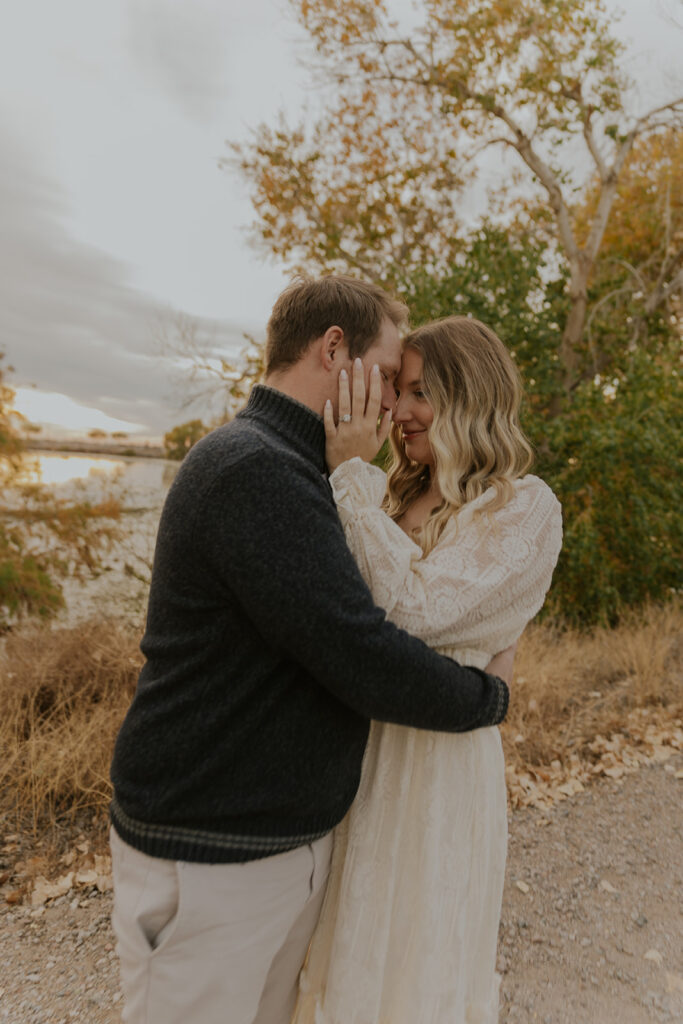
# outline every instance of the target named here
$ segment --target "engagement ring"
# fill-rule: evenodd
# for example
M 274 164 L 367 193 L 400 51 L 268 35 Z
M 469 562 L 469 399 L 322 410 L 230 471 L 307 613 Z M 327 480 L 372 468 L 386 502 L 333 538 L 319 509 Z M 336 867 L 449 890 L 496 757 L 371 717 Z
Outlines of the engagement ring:
M 347 423 L 351 421 L 352 417 L 350 414 L 345 414 L 340 417 L 341 422 Z

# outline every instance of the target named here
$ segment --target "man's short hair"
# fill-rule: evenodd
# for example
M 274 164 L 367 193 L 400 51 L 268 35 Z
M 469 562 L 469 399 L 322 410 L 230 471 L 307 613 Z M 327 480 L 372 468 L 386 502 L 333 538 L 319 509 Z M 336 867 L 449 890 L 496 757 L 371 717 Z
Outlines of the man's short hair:
M 351 359 L 362 356 L 377 338 L 384 318 L 388 318 L 399 328 L 407 323 L 408 311 L 406 306 L 376 285 L 340 275 L 330 275 L 318 279 L 298 278 L 278 297 L 267 326 L 266 359 L 266 374 L 293 365 L 302 357 L 312 342 L 323 335 L 333 325 L 342 329 Z

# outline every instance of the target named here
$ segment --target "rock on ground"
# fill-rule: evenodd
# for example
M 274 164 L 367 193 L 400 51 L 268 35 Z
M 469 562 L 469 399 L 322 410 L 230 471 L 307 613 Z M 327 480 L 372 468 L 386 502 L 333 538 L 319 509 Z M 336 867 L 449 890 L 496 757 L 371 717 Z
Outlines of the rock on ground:
M 680 756 L 666 766 L 647 767 L 617 783 L 606 780 L 547 811 L 521 810 L 511 815 L 508 869 L 499 947 L 499 969 L 502 974 L 500 1024 L 646 1024 L 650 1022 L 683 1022 L 683 927 L 681 901 L 683 894 L 683 781 L 678 777 L 683 762 Z M 0 906 L 0 1023 L 7 1024 L 119 1024 L 121 1004 L 114 942 L 109 923 L 111 895 L 95 893 L 89 896 L 64 896 L 37 913 L 26 907 Z

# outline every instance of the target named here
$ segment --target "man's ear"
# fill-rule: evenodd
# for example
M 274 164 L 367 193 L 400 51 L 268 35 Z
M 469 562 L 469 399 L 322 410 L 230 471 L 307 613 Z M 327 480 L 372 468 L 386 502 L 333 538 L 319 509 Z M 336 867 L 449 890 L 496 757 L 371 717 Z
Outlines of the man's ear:
M 326 370 L 331 371 L 339 367 L 340 361 L 348 359 L 348 350 L 344 338 L 344 332 L 339 326 L 331 326 L 325 333 L 322 338 L 320 353 L 323 366 Z

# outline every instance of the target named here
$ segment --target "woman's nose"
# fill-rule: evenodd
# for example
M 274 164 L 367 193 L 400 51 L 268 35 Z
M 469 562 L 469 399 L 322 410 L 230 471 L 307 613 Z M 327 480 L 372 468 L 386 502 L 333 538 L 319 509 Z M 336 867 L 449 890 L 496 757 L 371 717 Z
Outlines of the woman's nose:
M 393 420 L 398 423 L 405 422 L 409 419 L 408 409 L 406 400 L 399 397 L 394 400 L 395 402 L 393 416 Z

